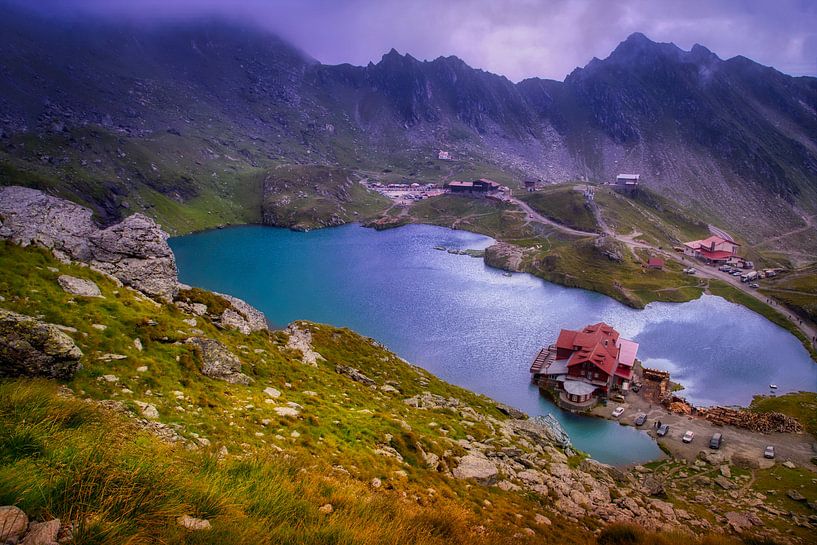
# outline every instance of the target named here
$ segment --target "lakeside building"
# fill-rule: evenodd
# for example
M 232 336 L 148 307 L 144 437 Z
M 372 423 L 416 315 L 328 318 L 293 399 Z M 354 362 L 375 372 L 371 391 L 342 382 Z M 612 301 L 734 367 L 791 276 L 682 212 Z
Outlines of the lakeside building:
M 541 388 L 552 392 L 559 406 L 568 410 L 583 411 L 592 407 L 601 399 L 605 399 L 617 391 L 627 391 L 633 378 L 633 369 L 639 344 L 621 337 L 618 331 L 606 323 L 600 322 L 587 326 L 581 331 L 562 329 L 555 343 L 539 351 L 530 368 L 533 382 Z
M 739 244 L 716 235 L 713 235 L 707 238 L 684 243 L 684 254 L 688 256 L 696 258 L 710 264 L 722 264 L 736 257 Z
M 493 191 L 497 191 L 501 188 L 501 184 L 492 180 L 482 178 L 482 179 L 471 181 L 454 181 L 447 183 L 445 187 L 452 192 L 470 192 L 485 193 Z

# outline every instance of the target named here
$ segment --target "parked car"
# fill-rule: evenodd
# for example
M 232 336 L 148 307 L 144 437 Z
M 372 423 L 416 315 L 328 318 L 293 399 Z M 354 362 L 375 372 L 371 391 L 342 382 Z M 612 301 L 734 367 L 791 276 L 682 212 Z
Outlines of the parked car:
M 612 416 L 615 418 L 616 418 L 620 417 L 623 414 L 624 410 L 624 408 L 622 407 L 618 407 L 612 412 Z
M 752 288 L 756 288 L 755 289 L 759 288 L 759 284 L 757 283 L 751 283 L 748 285 Z
M 693 441 L 694 437 L 694 432 L 690 430 L 686 431 L 681 440 L 685 443 L 690 443 Z
M 646 422 L 647 416 L 647 415 L 643 413 L 639 413 L 636 417 L 634 421 L 635 426 L 640 426 L 644 424 Z
M 719 449 L 723 440 L 723 437 L 721 433 L 715 433 L 711 438 L 709 444 L 709 448 L 712 449 Z
M 611 399 L 614 401 L 620 402 L 624 402 L 625 400 L 624 396 L 620 394 L 616 394 L 611 397 Z
M 656 433 L 657 433 L 657 435 L 661 437 L 666 436 L 670 428 L 668 424 L 662 424 L 658 429 Z
M 764 453 L 764 458 L 770 459 L 774 459 L 775 457 L 775 450 L 774 446 L 770 445 L 765 448 Z
M 733 276 L 737 276 L 736 277 L 741 275 L 742 273 L 738 270 L 731 272 L 730 274 Z

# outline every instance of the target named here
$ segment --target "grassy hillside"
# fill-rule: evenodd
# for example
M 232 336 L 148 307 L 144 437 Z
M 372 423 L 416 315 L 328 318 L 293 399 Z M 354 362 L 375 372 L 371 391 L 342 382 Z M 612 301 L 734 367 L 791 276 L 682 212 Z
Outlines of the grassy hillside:
M 583 457 L 568 459 L 554 448 L 534 452 L 532 443 L 496 432 L 507 418 L 491 400 L 443 382 L 395 356 L 370 339 L 326 325 L 299 323 L 299 329 L 310 332 L 312 348 L 326 358 L 313 367 L 301 361 L 301 352 L 288 348 L 286 333 L 262 331 L 248 335 L 215 327 L 206 316 L 192 319 L 173 305 L 158 305 L 83 266 L 60 264 L 43 250 L 0 244 L 0 292 L 3 307 L 61 325 L 83 351 L 82 368 L 64 387 L 50 381 L 19 379 L 0 382 L 0 504 L 18 505 L 35 518 L 57 517 L 75 523 L 74 543 L 183 543 L 428 544 L 593 543 L 602 522 L 592 517 L 564 519 L 553 494 L 545 496 L 453 479 L 449 472 L 470 441 L 531 454 L 543 463 L 559 460 L 575 468 Z M 213 338 L 240 357 L 243 372 L 254 380 L 248 387 L 209 379 L 200 373 L 200 355 L 181 341 L 193 334 Z M 55 280 L 60 273 L 91 279 L 101 288 L 103 298 L 81 298 L 64 293 Z M 457 400 L 457 408 L 415 409 L 403 399 L 426 393 Z M 211 530 L 188 532 L 175 522 L 184 515 L 210 520 Z M 336 372 L 337 364 L 353 366 L 374 380 L 374 388 Z M 676 539 L 671 533 L 658 537 L 639 532 L 635 543 Z M 159 417 L 142 416 L 142 402 L 155 408 Z M 617 526 L 600 534 L 617 536 Z M 277 397 L 264 391 L 266 387 L 278 390 Z M 725 538 L 716 543 L 737 543 Z
M 802 318 L 817 322 L 817 264 L 786 273 L 773 278 L 761 280 L 761 292 L 782 302 Z
M 601 231 L 591 208 L 586 202 L 582 192 L 574 190 L 573 183 L 566 186 L 557 186 L 530 193 L 519 193 L 518 198 L 527 204 L 536 211 L 546 217 L 559 223 L 575 229 L 591 232 L 597 232 Z

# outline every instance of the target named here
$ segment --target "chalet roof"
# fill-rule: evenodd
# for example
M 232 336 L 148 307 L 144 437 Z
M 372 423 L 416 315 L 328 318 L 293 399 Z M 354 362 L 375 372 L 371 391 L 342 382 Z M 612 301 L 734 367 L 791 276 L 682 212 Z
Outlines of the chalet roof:
M 629 180 L 638 181 L 641 175 L 637 174 L 619 174 L 616 179 Z
M 663 267 L 665 264 L 664 260 L 660 258 L 654 257 L 650 257 L 647 264 L 650 267 Z
M 453 181 L 448 183 L 449 188 L 450 187 L 473 187 L 473 182 L 459 181 Z
M 573 380 L 566 380 L 564 383 L 564 388 L 566 392 L 570 394 L 583 396 L 592 394 L 596 390 L 596 386 L 583 381 Z
M 608 375 L 612 375 L 620 363 L 627 367 L 632 367 L 638 347 L 637 343 L 621 338 L 618 332 L 614 328 L 603 322 L 599 322 L 585 327 L 582 331 L 566 330 L 561 330 L 556 343 L 556 348 L 574 351 L 567 360 L 567 367 L 590 363 L 603 371 Z
M 718 245 L 724 243 L 729 243 L 737 246 L 741 245 L 731 240 L 728 240 L 716 235 L 713 235 L 704 239 L 692 241 L 684 243 L 684 245 L 693 249 L 710 248 L 714 245 Z

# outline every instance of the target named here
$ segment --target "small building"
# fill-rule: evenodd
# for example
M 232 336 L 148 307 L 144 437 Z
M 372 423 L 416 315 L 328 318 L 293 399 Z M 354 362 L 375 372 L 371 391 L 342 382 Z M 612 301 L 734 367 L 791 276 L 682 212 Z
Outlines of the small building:
M 716 235 L 713 235 L 705 239 L 684 243 L 684 254 L 701 260 L 706 263 L 713 264 L 725 263 L 731 259 L 735 258 L 737 254 L 737 250 L 740 245 L 734 241 L 728 240 Z
M 663 259 L 656 257 L 649 257 L 647 264 L 647 268 L 650 269 L 663 270 L 665 263 Z
M 633 192 L 638 189 L 640 178 L 640 174 L 619 174 L 616 178 L 614 189 L 625 192 Z
M 473 181 L 454 181 L 447 183 L 445 187 L 452 192 L 461 192 L 486 193 L 499 190 L 502 187 L 500 183 L 487 179 L 480 179 Z
M 586 410 L 592 407 L 600 397 L 606 397 L 613 391 L 627 391 L 633 376 L 633 368 L 639 344 L 623 338 L 616 330 L 602 322 L 586 327 L 580 331 L 562 329 L 554 345 L 541 349 L 530 368 L 532 379 L 539 387 L 553 392 L 558 405 L 569 410 Z
M 442 150 L 439 150 L 438 155 L 438 159 L 441 160 L 451 160 L 450 152 Z

